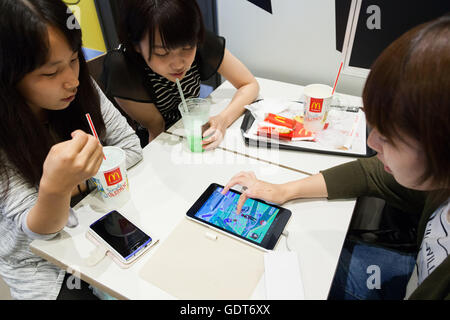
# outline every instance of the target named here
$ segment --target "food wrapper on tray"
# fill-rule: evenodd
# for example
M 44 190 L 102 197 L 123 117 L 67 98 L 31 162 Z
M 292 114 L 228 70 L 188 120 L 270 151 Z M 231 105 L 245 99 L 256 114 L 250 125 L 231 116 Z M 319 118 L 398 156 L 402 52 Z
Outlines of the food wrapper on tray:
M 305 129 L 302 122 L 300 122 L 301 118 L 293 119 L 272 113 L 268 113 L 265 118 L 263 122 L 259 122 L 258 125 L 257 135 L 271 138 L 275 139 L 290 140 L 294 141 L 303 140 L 314 140 L 315 136 L 313 132 Z
M 285 99 L 269 99 L 271 98 L 258 101 L 245 107 L 251 112 L 254 119 L 251 125 L 243 134 L 245 138 L 261 141 L 279 141 L 279 144 L 311 150 L 318 150 L 332 153 L 334 152 L 366 155 L 366 124 L 363 111 L 360 109 L 351 112 L 346 110 L 346 106 L 339 108 L 335 107 L 330 109 L 327 113 L 326 119 L 323 130 L 316 132 L 307 131 L 303 126 L 303 119 L 304 109 L 302 101 L 293 101 Z M 343 103 L 351 104 L 346 100 L 342 99 Z

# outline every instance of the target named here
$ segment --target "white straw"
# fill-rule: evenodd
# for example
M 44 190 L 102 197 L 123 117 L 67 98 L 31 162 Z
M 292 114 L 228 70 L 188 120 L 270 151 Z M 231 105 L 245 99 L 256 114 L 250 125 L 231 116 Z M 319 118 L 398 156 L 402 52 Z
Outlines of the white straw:
M 183 108 L 185 113 L 188 113 L 188 110 L 186 102 L 184 96 L 179 79 L 177 77 L 176 79 L 176 83 L 178 87 L 179 92 L 182 102 Z

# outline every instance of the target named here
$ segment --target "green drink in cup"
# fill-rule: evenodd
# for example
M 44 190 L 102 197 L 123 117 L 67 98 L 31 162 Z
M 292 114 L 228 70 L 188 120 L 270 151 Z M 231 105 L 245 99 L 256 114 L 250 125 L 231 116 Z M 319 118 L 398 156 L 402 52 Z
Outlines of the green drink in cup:
M 189 149 L 193 152 L 203 152 L 204 150 L 202 144 L 203 126 L 208 122 L 209 118 L 210 103 L 208 100 L 199 98 L 189 98 L 185 100 L 187 106 L 184 106 L 182 101 L 179 105 L 178 108 L 181 114 Z

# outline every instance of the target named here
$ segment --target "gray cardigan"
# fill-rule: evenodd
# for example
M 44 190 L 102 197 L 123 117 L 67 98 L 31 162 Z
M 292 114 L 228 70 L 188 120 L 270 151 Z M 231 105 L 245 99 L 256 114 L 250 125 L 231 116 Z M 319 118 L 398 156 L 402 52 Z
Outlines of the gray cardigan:
M 35 239 L 52 239 L 59 233 L 44 235 L 37 234 L 28 229 L 26 222 L 28 213 L 35 203 L 38 195 L 38 189 L 30 186 L 21 176 L 12 170 L 9 174 L 9 191 L 4 201 L 0 202 L 0 274 L 11 289 L 11 296 L 15 299 L 56 299 L 59 293 L 64 278 L 65 272 L 49 262 L 37 256 L 30 251 L 29 244 Z M 100 97 L 102 115 L 106 126 L 105 144 L 121 147 L 126 153 L 127 168 L 131 167 L 142 159 L 142 151 L 139 140 L 134 131 L 128 124 L 126 120 L 97 86 Z M 71 208 L 68 223 L 73 220 L 73 212 Z

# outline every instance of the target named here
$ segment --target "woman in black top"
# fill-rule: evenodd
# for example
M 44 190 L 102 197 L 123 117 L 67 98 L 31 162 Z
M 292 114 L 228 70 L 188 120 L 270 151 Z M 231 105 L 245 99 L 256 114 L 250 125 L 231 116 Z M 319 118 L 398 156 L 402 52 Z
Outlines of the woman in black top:
M 181 101 L 175 80 L 179 79 L 186 98 L 191 97 L 198 97 L 200 90 L 200 81 L 208 79 L 217 72 L 230 82 L 237 90 L 231 102 L 222 112 L 209 120 L 210 128 L 204 132 L 203 137 L 210 136 L 202 141 L 205 150 L 216 148 L 223 139 L 226 130 L 244 111 L 244 106 L 254 101 L 259 91 L 259 84 L 247 68 L 225 48 L 225 39 L 204 30 L 201 13 L 196 1 L 180 0 L 128 0 L 124 2 L 121 44 L 119 48 L 108 53 L 105 61 L 102 79 L 107 95 L 114 98 L 121 108 L 131 117 L 147 129 L 150 141 L 181 118 L 178 106 Z

